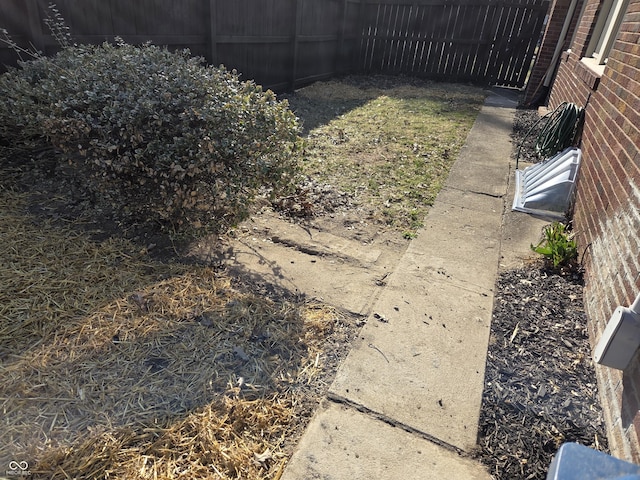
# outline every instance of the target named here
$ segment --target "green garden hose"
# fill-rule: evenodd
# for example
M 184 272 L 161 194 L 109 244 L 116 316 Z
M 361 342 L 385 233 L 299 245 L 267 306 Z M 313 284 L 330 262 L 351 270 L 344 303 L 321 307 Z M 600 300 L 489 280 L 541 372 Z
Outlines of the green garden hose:
M 584 122 L 585 112 L 584 108 L 580 107 L 568 102 L 563 102 L 551 115 L 547 123 L 538 136 L 535 147 L 536 151 L 540 156 L 549 157 L 575 144 L 582 131 L 582 127 Z
M 570 146 L 575 145 L 579 142 L 581 136 L 585 118 L 585 108 L 581 107 L 569 102 L 563 102 L 552 112 L 540 118 L 531 128 L 525 136 L 525 140 L 537 125 L 543 120 L 547 118 L 549 119 L 539 134 L 536 141 L 535 150 L 538 155 L 544 158 L 548 158 Z M 516 163 L 516 170 L 518 167 L 518 163 L 521 149 L 524 143 L 524 139 L 518 151 Z

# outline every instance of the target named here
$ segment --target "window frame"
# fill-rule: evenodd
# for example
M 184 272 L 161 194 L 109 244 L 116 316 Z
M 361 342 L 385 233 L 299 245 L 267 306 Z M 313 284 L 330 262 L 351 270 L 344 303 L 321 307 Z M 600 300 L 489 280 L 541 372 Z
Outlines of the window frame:
M 601 7 L 590 42 L 587 49 L 585 60 L 590 64 L 603 67 L 607 62 L 611 50 L 619 33 L 622 22 L 629 4 L 629 0 L 604 0 Z

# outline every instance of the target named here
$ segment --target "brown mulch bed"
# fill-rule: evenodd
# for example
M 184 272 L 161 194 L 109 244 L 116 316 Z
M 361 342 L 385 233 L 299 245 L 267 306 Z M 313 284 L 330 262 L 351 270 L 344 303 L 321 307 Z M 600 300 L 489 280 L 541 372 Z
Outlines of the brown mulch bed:
M 542 262 L 536 262 L 523 269 L 502 272 L 497 281 L 480 425 L 478 458 L 486 465 L 496 480 L 545 479 L 552 457 L 563 442 L 576 442 L 606 452 L 608 446 L 597 388 L 582 299 L 583 282 L 581 272 L 555 273 L 547 269 Z M 536 111 L 517 111 L 513 138 L 517 148 L 528 129 L 538 119 Z M 531 150 L 533 143 L 529 141 L 521 151 L 521 161 L 537 161 Z

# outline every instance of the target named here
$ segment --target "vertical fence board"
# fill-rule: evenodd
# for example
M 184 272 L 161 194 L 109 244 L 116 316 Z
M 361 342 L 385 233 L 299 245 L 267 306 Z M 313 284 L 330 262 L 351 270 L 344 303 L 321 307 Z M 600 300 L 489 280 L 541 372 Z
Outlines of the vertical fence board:
M 466 5 L 461 5 L 459 12 L 460 21 L 458 22 L 458 26 L 456 36 L 460 38 L 471 39 L 460 43 L 458 47 L 454 65 L 455 80 L 460 81 L 465 80 L 467 75 L 468 70 L 469 60 L 472 55 L 472 51 L 474 34 L 474 27 L 478 20 L 473 18 L 470 13 L 473 7 Z
M 399 41 L 399 50 L 398 55 L 394 64 L 396 71 L 400 72 L 405 71 L 406 58 L 409 52 L 411 40 L 411 33 L 412 9 L 413 5 L 407 5 L 403 7 L 401 27 L 400 30 L 401 38 Z
M 391 16 L 391 5 L 379 5 L 379 9 L 377 13 L 376 22 L 376 32 L 380 32 L 379 49 L 379 54 L 374 64 L 374 66 L 382 70 L 384 70 L 386 66 L 386 53 L 388 49 L 389 37 L 389 24 Z
M 432 12 L 431 17 L 433 20 L 433 24 L 431 28 L 432 36 L 429 45 L 429 56 L 427 60 L 426 69 L 425 73 L 429 76 L 435 76 L 438 74 L 443 53 L 444 47 L 444 39 L 446 36 L 446 29 L 448 24 L 447 9 L 445 5 L 433 5 L 431 8 Z
M 451 7 L 447 5 L 443 5 L 440 18 L 439 31 L 437 42 L 436 55 L 434 59 L 435 61 L 433 65 L 433 74 L 438 78 L 445 74 L 446 62 L 448 50 L 449 33 L 451 18 Z
M 507 62 L 511 51 L 511 45 L 512 31 L 514 19 L 515 8 L 510 5 L 503 7 L 499 30 L 496 35 L 497 44 L 494 50 L 494 55 L 493 72 L 496 76 L 496 78 L 505 78 L 506 73 L 505 68 L 505 59 Z
M 137 35 L 136 20 L 136 8 L 131 0 L 111 0 L 112 8 L 111 14 L 112 14 L 111 20 L 113 27 L 113 31 L 123 36 L 128 35 Z
M 411 5 L 410 15 L 407 27 L 407 35 L 408 39 L 405 53 L 402 65 L 401 66 L 402 70 L 411 74 L 414 70 L 414 66 L 416 51 L 418 40 L 418 32 L 416 31 L 416 27 L 418 20 L 418 7 L 415 3 Z
M 364 0 L 362 0 L 360 7 L 360 16 L 362 20 L 361 25 L 362 29 L 360 33 L 361 38 L 359 58 L 361 62 L 359 70 L 366 72 L 371 68 L 372 61 L 374 29 L 374 21 L 371 17 L 373 14 L 373 10 L 370 6 L 366 5 Z
M 451 74 L 450 70 L 452 61 L 452 57 L 455 51 L 453 40 L 455 36 L 455 30 L 457 17 L 457 13 L 454 6 L 449 6 L 446 10 L 447 15 L 446 20 L 446 27 L 443 44 L 443 52 L 438 70 L 439 75 L 449 76 Z
M 542 31 L 544 27 L 544 17 L 536 14 L 537 12 L 529 10 L 526 16 L 526 21 L 523 26 L 521 34 L 521 42 L 519 48 L 523 53 L 518 59 L 516 65 L 515 72 L 521 71 L 531 65 L 533 59 L 536 53 L 536 49 L 538 45 L 538 32 Z M 523 86 L 528 78 L 519 79 L 519 84 L 516 86 Z
M 349 73 L 358 69 L 361 36 L 359 31 L 361 15 L 361 5 L 360 0 L 346 0 L 346 8 L 344 28 L 344 42 L 340 52 L 340 66 L 337 72 L 339 74 Z
M 457 34 L 460 38 L 470 39 L 464 42 L 459 45 L 455 68 L 456 80 L 461 81 L 465 80 L 470 77 L 469 72 L 475 53 L 474 51 L 476 44 L 473 40 L 475 37 L 475 27 L 478 22 L 477 17 L 474 17 L 475 10 L 473 6 L 467 5 L 462 5 L 460 9 L 460 15 L 461 19 Z
M 490 19 L 489 28 L 487 32 L 489 44 L 484 69 L 484 78 L 490 83 L 498 79 L 497 70 L 498 66 L 495 58 L 497 43 L 501 41 L 501 31 L 504 27 L 503 23 L 505 10 L 503 6 L 497 3 L 494 5 L 490 5 Z
M 340 24 L 344 16 L 344 0 L 325 0 L 321 2 L 314 0 L 304 0 L 303 5 L 303 11 L 301 17 L 301 30 L 297 33 L 300 37 L 299 56 L 299 70 L 297 74 L 296 86 L 314 79 L 327 78 L 335 74 L 335 66 L 341 30 Z
M 295 32 L 292 38 L 292 50 L 293 66 L 290 77 L 289 89 L 295 89 L 295 82 L 297 75 L 300 62 L 299 61 L 299 37 L 301 32 L 303 0 L 296 0 L 295 5 Z
M 10 1 L 0 2 L 0 18 L 3 24 L 0 27 L 5 28 L 11 35 L 14 41 L 23 48 L 27 48 L 32 40 L 29 26 L 29 22 L 23 20 L 29 18 L 27 7 L 27 3 L 23 0 L 8 0 Z M 18 55 L 6 45 L 0 42 L 0 67 L 15 64 Z
M 218 32 L 217 27 L 218 12 L 217 5 L 218 4 L 217 0 L 209 0 L 208 5 L 208 24 L 209 28 L 208 43 L 208 51 L 207 60 L 212 64 L 216 66 L 220 64 L 218 50 L 217 36 Z
M 485 29 L 486 19 L 486 9 L 484 9 L 479 6 L 470 6 L 471 18 L 476 18 L 471 36 L 471 38 L 476 39 L 472 47 L 472 55 L 466 70 L 468 73 L 470 79 L 480 75 L 481 59 L 484 58 L 485 44 L 483 33 Z
M 29 28 L 29 32 L 31 39 L 29 43 L 34 46 L 36 50 L 41 51 L 47 54 L 47 48 L 43 31 L 43 23 L 41 19 L 44 18 L 44 11 L 40 6 L 40 2 L 37 0 L 27 0 L 26 4 L 27 8 Z
M 402 5 L 393 5 L 392 9 L 390 27 L 390 38 L 387 64 L 390 72 L 393 73 L 395 69 L 395 63 L 396 57 L 399 52 L 399 48 L 401 31 L 402 16 L 401 13 Z
M 430 7 L 425 5 L 419 6 L 419 20 L 415 27 L 419 32 L 419 40 L 416 49 L 416 56 L 414 63 L 413 72 L 417 75 L 423 75 L 426 62 L 430 52 L 430 39 L 433 35 L 433 31 L 427 28 L 427 25 L 429 21 Z
M 479 7 L 481 11 L 479 15 L 478 29 L 476 33 L 478 41 L 478 46 L 474 63 L 471 72 L 472 77 L 475 78 L 481 79 L 486 82 L 486 76 L 488 60 L 490 55 L 491 47 L 491 26 L 493 22 L 493 16 L 495 12 L 495 7 L 488 6 L 485 8 Z

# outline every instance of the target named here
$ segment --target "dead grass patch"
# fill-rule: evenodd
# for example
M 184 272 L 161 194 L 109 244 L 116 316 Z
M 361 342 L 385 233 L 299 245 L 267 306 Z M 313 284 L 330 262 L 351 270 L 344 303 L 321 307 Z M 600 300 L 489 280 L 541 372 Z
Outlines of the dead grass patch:
M 6 190 L 0 193 L 0 240 L 4 251 L 0 269 L 0 403 L 3 413 L 0 434 L 0 461 L 28 461 L 33 478 L 275 478 L 286 455 L 287 443 L 300 427 L 299 416 L 324 371 L 329 337 L 345 327 L 348 319 L 328 306 L 287 299 L 268 299 L 235 287 L 228 276 L 209 267 L 155 262 L 131 243 L 115 239 L 96 244 L 80 233 L 25 215 L 25 196 Z
M 297 91 L 289 100 L 293 109 L 302 120 L 307 136 L 304 170 L 307 175 L 354 195 L 357 202 L 369 210 L 368 220 L 387 226 L 411 236 L 421 227 L 428 209 L 432 204 L 461 148 L 484 100 L 485 92 L 477 87 L 417 81 L 413 79 L 391 79 L 387 77 L 350 77 L 343 81 L 320 82 Z

